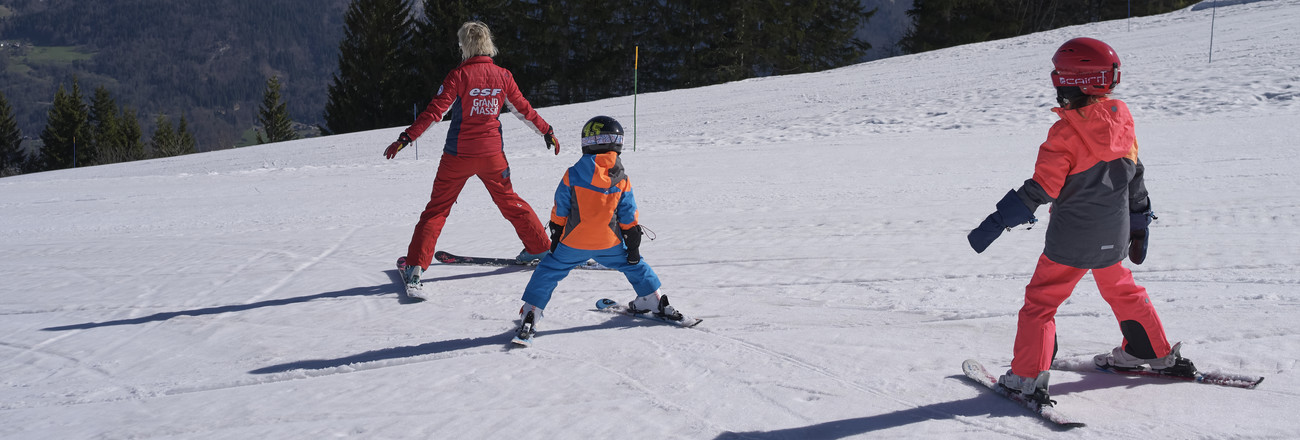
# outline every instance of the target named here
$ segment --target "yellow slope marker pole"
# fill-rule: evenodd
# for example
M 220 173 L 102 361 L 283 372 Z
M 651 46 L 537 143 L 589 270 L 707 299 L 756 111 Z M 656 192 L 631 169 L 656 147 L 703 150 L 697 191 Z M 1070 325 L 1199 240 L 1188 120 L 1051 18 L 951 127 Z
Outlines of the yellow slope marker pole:
M 634 107 L 633 130 L 634 134 L 633 151 L 636 151 L 636 117 L 638 80 L 639 58 L 639 46 L 635 46 L 634 57 Z

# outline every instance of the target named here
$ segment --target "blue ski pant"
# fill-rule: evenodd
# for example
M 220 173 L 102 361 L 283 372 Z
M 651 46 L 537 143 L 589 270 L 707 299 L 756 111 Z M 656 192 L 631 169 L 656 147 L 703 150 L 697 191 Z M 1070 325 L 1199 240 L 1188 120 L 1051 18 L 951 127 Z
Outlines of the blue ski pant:
M 558 283 L 567 276 L 574 267 L 591 259 L 607 267 L 618 270 L 624 274 L 638 296 L 643 296 L 656 292 L 661 286 L 660 280 L 644 258 L 636 264 L 628 264 L 627 253 L 623 245 L 600 250 L 584 250 L 572 248 L 560 243 L 554 252 L 547 254 L 542 258 L 526 286 L 522 300 L 539 308 L 545 309 Z

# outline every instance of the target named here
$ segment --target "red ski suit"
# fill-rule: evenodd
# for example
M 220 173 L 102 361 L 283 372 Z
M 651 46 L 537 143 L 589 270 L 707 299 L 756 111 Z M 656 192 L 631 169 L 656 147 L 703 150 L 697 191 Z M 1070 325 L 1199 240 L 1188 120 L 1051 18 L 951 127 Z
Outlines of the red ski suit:
M 1142 212 L 1150 209 L 1131 113 L 1121 100 L 1103 99 L 1096 103 L 1075 109 L 1053 109 L 1061 118 L 1050 130 L 1047 140 L 1040 147 L 1034 175 L 1018 192 L 1032 212 L 1041 204 L 1053 203 L 1044 253 L 1039 259 L 1036 271 L 1026 288 L 1024 305 L 1020 310 L 1012 364 L 1013 374 L 1031 378 L 1050 368 L 1056 344 L 1055 316 L 1057 309 L 1071 294 L 1078 281 L 1090 270 L 1104 300 L 1109 303 L 1125 337 L 1122 343 L 1126 351 L 1140 358 L 1149 359 L 1167 356 L 1171 350 L 1159 318 L 1144 288 L 1135 284 L 1130 270 L 1121 265 L 1127 252 L 1130 212 Z
M 507 108 L 540 135 L 550 132 L 552 127 L 541 118 L 522 95 L 510 72 L 494 64 L 489 56 L 477 56 L 468 59 L 447 75 L 437 95 L 404 133 L 411 139 L 417 139 L 431 125 L 446 116 L 450 123 L 443 156 L 440 161 L 430 200 L 417 223 L 407 254 L 407 263 L 427 269 L 431 262 L 438 238 L 451 208 L 470 176 L 479 177 L 504 217 L 511 222 L 528 253 L 541 253 L 550 248 L 550 240 L 532 207 L 512 190 L 508 163 L 504 155 L 499 112 Z

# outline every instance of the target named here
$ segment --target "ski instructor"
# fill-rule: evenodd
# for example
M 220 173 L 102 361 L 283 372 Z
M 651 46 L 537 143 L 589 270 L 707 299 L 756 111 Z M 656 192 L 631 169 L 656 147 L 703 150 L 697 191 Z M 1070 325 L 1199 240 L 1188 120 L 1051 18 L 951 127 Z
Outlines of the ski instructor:
M 458 40 L 464 62 L 446 76 L 437 94 L 415 121 L 383 153 L 390 160 L 433 124 L 446 118 L 451 122 L 433 186 L 431 197 L 416 226 L 406 256 L 398 262 L 409 296 L 422 298 L 420 276 L 430 265 L 438 237 L 452 206 L 469 178 L 475 175 L 481 180 L 504 217 L 513 225 L 525 247 L 517 258 L 524 261 L 538 260 L 549 250 L 551 243 L 544 227 L 530 205 L 512 190 L 509 166 L 504 154 L 499 117 L 501 110 L 507 109 L 545 139 L 546 146 L 558 155 L 560 146 L 551 126 L 539 116 L 523 96 L 509 71 L 494 64 L 492 59 L 497 53 L 489 28 L 483 22 L 471 21 L 463 24 L 458 31 Z

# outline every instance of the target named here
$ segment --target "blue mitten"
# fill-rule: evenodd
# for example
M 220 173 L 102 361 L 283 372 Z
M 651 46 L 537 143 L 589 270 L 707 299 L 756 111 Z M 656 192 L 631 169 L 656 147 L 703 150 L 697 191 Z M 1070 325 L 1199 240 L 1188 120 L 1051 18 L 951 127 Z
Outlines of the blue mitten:
M 1129 258 L 1135 265 L 1139 265 L 1144 262 L 1147 252 L 1149 237 L 1149 226 L 1152 220 L 1157 218 L 1151 209 L 1144 212 L 1136 212 L 1130 213 L 1130 229 Z
M 968 234 L 968 241 L 973 249 L 978 253 L 982 253 L 992 242 L 998 238 L 1003 231 L 1022 224 L 1037 221 L 1029 209 L 1020 199 L 1014 190 L 1010 190 L 997 204 L 997 211 L 991 214 L 975 229 Z

